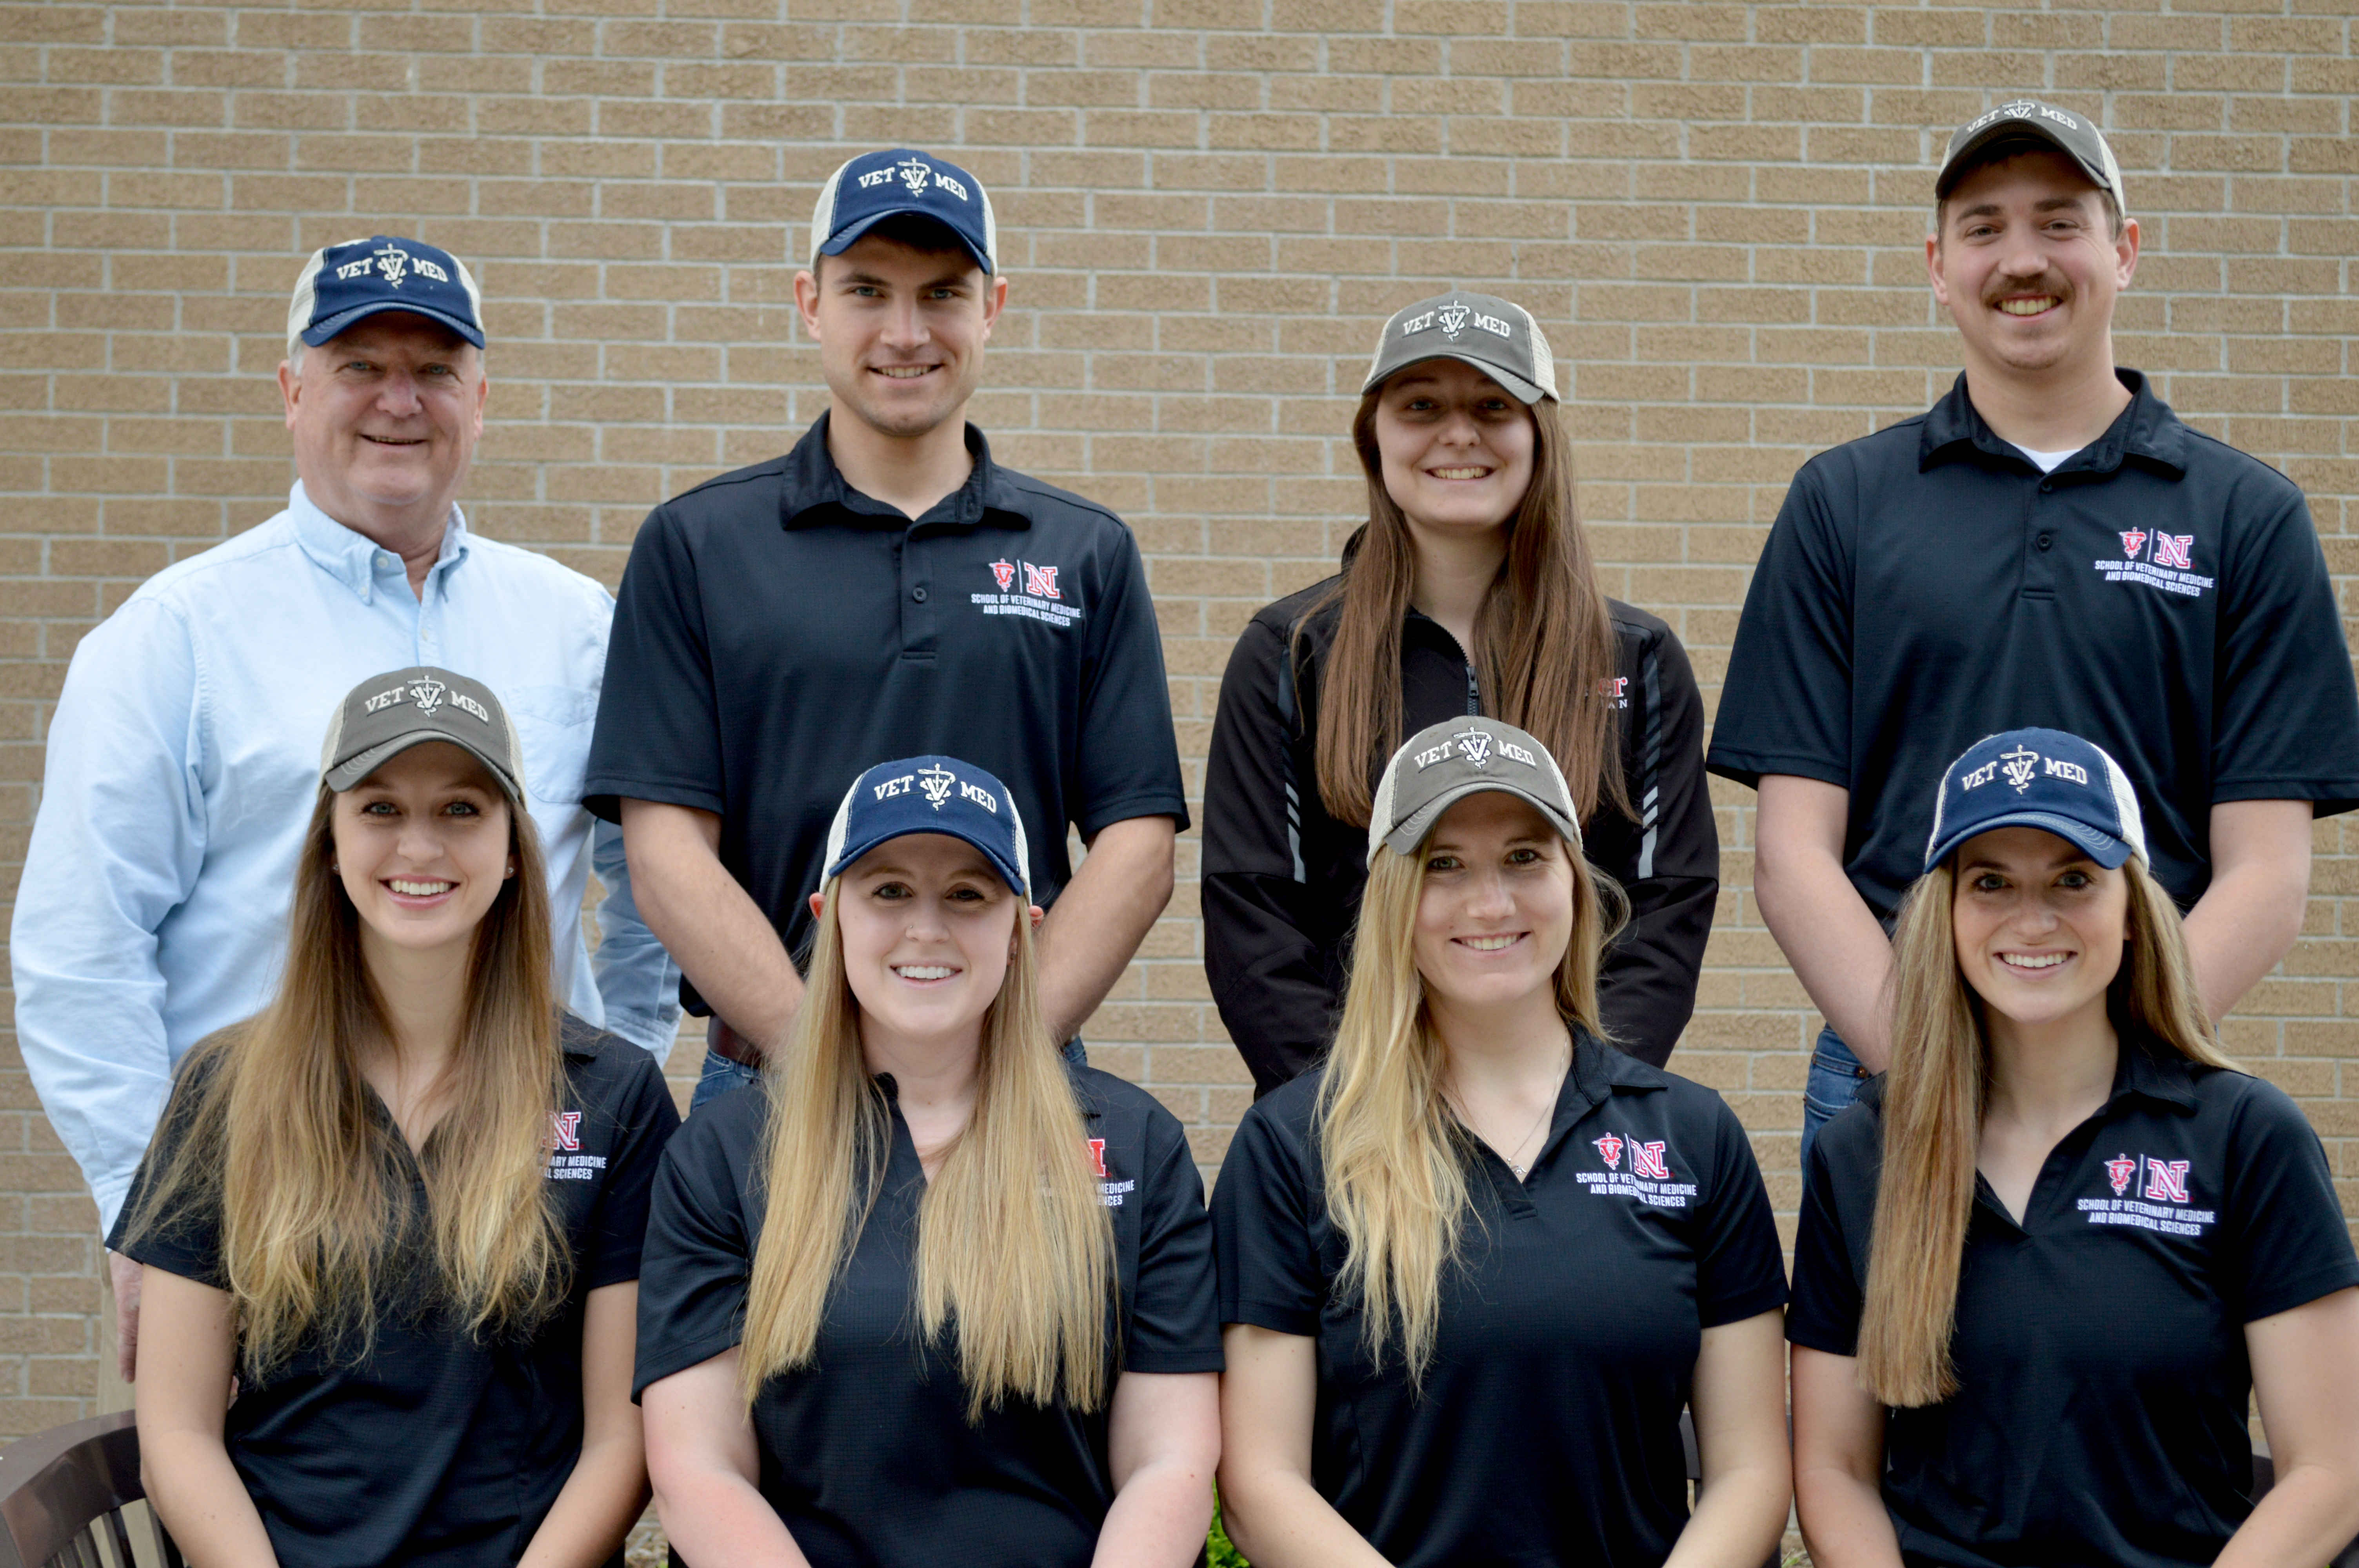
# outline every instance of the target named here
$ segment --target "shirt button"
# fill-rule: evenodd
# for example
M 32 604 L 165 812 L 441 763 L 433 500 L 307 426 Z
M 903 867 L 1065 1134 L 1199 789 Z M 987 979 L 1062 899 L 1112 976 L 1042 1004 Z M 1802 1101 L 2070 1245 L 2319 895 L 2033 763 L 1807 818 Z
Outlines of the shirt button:
M 912 589 L 912 599 L 917 602 L 922 603 L 928 601 L 928 589 L 922 584 Z
M 375 556 L 375 565 L 381 569 L 390 569 L 395 564 L 395 558 L 388 553 L 380 552 Z
M 2052 542 L 2052 535 L 2048 532 L 2042 532 L 2037 535 L 2037 546 L 2039 550 L 2046 551 L 2051 547 Z

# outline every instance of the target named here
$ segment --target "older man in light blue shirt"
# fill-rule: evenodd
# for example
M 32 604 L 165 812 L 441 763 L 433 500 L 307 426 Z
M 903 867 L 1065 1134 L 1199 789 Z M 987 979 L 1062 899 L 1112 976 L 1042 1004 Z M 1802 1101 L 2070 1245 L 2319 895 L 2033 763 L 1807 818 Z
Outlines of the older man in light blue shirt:
M 103 1231 L 113 1224 L 184 1053 L 200 1039 L 259 1010 L 280 970 L 294 865 L 316 801 L 321 745 L 331 715 L 352 685 L 386 668 L 439 665 L 495 689 L 521 732 L 529 808 L 544 844 L 557 925 L 558 989 L 570 1010 L 663 1055 L 678 1025 L 678 971 L 632 906 L 620 834 L 582 809 L 582 784 L 603 670 L 613 600 L 598 583 L 543 556 L 471 534 L 454 501 L 480 433 L 485 393 L 478 293 L 456 258 L 419 242 L 378 237 L 325 248 L 306 267 L 290 309 L 288 360 L 279 372 L 299 477 L 287 509 L 257 527 L 157 574 L 78 646 L 49 730 L 44 784 L 10 933 L 20 1048 L 51 1123 L 89 1179 Z M 136 1332 L 136 1270 L 114 1259 L 125 1377 Z M 594 962 L 587 951 L 581 912 L 592 867 L 606 890 Z

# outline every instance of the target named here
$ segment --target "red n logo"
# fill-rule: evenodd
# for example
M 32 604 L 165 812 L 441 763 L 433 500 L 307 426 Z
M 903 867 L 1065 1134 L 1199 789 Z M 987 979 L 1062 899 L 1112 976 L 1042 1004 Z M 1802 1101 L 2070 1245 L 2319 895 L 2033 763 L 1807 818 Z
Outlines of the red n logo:
M 1103 1179 L 1108 1174 L 1103 1157 L 1106 1141 L 1101 1138 L 1093 1138 L 1087 1141 L 1096 1175 Z
M 2148 1199 L 2184 1204 L 2190 1201 L 2186 1181 L 2190 1162 L 2185 1160 L 2167 1162 L 2150 1159 L 2147 1160 L 2147 1184 L 2143 1195 Z
M 2194 541 L 2194 535 L 2170 535 L 2156 533 L 2155 537 L 2155 563 L 2159 566 L 2191 570 L 2191 547 Z
M 551 1112 L 550 1134 L 546 1148 L 577 1152 L 582 1147 L 578 1130 L 582 1112 L 577 1110 Z
M 1670 1174 L 1666 1159 L 1666 1143 L 1660 1140 L 1640 1143 L 1635 1141 L 1630 1144 L 1635 1175 L 1647 1179 L 1668 1180 Z
M 1057 585 L 1058 567 L 1038 567 L 1024 562 L 1024 569 L 1026 579 L 1024 591 L 1028 595 L 1056 600 L 1061 597 Z

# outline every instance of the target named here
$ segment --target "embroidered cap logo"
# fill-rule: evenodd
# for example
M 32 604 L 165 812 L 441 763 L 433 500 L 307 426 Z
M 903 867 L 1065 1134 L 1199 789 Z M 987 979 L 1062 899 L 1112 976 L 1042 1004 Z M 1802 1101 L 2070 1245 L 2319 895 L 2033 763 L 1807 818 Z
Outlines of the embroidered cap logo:
M 1494 738 L 1490 733 L 1471 728 L 1466 730 L 1454 733 L 1451 738 L 1458 743 L 1458 749 L 1474 767 L 1480 769 L 1487 767 Z
M 1472 313 L 1470 308 L 1454 300 L 1436 312 L 1446 337 L 1453 341 L 1459 335 Z
M 922 196 L 927 187 L 928 178 L 931 172 L 929 166 L 914 157 L 902 161 L 896 168 L 912 196 Z
M 406 268 L 412 259 L 407 253 L 393 245 L 389 244 L 371 254 L 378 260 L 378 270 L 389 287 L 398 289 L 403 282 Z
M 949 797 L 956 783 L 956 774 L 938 764 L 920 771 L 918 776 L 924 795 L 934 809 L 939 811 Z
M 2024 793 L 2032 780 L 2041 754 L 2019 746 L 2014 750 L 2000 754 L 2007 779 L 2018 794 Z
M 446 687 L 442 682 L 429 680 L 412 684 L 410 691 L 420 711 L 430 715 L 439 708 Z

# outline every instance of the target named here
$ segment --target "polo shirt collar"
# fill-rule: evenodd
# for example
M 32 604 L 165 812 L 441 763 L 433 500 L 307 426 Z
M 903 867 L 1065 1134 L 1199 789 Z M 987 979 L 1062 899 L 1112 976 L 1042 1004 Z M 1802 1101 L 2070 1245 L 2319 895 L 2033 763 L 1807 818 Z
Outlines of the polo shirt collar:
M 365 602 L 375 591 L 378 556 L 388 553 L 364 535 L 332 518 L 310 501 L 299 479 L 290 489 L 288 509 L 299 547 L 314 564 Z M 453 504 L 435 566 L 429 571 L 429 583 L 437 581 L 464 559 L 470 552 L 469 535 L 462 509 Z
M 785 461 L 781 502 L 782 525 L 789 528 L 824 522 L 823 511 L 835 509 L 889 523 L 909 523 L 898 510 L 855 489 L 844 479 L 827 445 L 831 411 L 821 415 L 789 451 Z M 964 425 L 964 441 L 973 460 L 973 470 L 962 487 L 915 522 L 943 523 L 966 528 L 981 522 L 986 512 L 996 512 L 1029 523 L 1019 492 L 994 461 L 985 435 L 971 422 Z
M 2191 1113 L 2199 1104 L 2194 1086 L 2194 1063 L 2139 1029 L 2117 1026 L 2119 1047 L 2115 1072 L 2104 1109 L 2111 1114 L 2125 1098 L 2133 1095 Z M 1862 1083 L 1855 1098 L 1880 1116 L 1887 1076 L 1880 1072 Z
M 2136 456 L 2181 474 L 2187 470 L 2186 430 L 2169 406 L 2154 395 L 2148 380 L 2140 371 L 2116 366 L 2115 376 L 2131 394 L 2131 402 L 2099 438 L 2058 467 L 2056 475 L 2082 471 L 2111 474 L 2127 456 Z M 2012 444 L 1994 433 L 1970 399 L 1965 373 L 1960 373 L 1949 393 L 1928 412 L 1920 432 L 1919 471 L 1975 453 L 2018 465 L 2027 462 Z
M 1576 1023 L 1571 1025 L 1574 1040 L 1573 1060 L 1560 1090 L 1548 1141 L 1550 1146 L 1591 1111 L 1616 1093 L 1642 1093 L 1668 1088 L 1671 1081 L 1668 1074 L 1624 1052 L 1607 1045 Z

